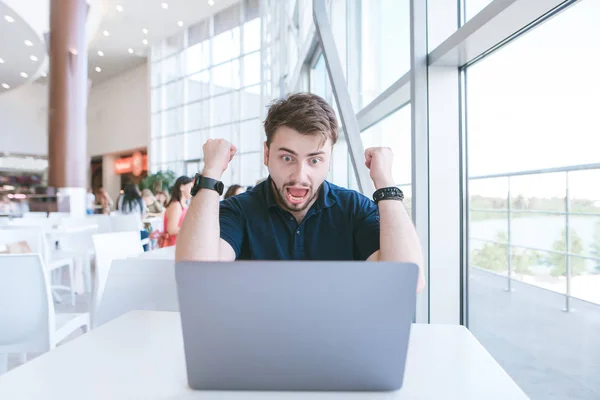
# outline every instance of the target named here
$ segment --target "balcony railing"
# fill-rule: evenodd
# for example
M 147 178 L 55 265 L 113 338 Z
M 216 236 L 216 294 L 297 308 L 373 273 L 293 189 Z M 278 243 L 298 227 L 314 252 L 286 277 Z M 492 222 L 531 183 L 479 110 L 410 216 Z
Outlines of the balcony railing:
M 571 302 L 572 298 L 600 304 L 600 164 L 585 164 L 566 167 L 469 177 L 469 262 L 471 266 L 487 269 L 506 276 L 508 291 L 512 291 L 514 279 L 565 294 L 565 311 L 572 311 Z M 539 238 L 551 236 L 553 241 L 552 246 L 537 246 L 532 243 Z M 582 283 L 576 291 L 572 290 L 575 276 Z M 573 223 L 584 231 L 584 237 L 579 236 Z M 496 229 L 495 236 L 490 238 L 489 231 Z M 543 272 L 537 276 L 531 271 L 535 270 Z M 526 244 L 514 239 L 518 235 Z M 588 251 L 584 251 L 585 244 L 589 244 Z M 551 273 L 547 275 L 547 267 L 551 267 Z M 580 275 L 587 275 L 585 283 Z M 548 230 L 561 233 L 557 236 Z M 506 259 L 505 271 L 503 264 Z

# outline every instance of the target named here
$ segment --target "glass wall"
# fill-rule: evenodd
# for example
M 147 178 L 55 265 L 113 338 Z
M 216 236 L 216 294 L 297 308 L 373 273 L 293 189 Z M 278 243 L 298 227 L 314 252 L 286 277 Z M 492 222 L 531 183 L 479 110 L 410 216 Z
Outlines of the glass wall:
M 150 162 L 152 171 L 170 169 L 177 173 L 191 175 L 201 169 L 203 156 L 202 146 L 208 138 L 224 138 L 237 146 L 239 152 L 222 179 L 227 184 L 254 185 L 257 180 L 263 177 L 262 164 L 262 143 L 265 139 L 260 120 L 269 97 L 261 92 L 261 21 L 258 0 L 247 0 L 220 12 L 210 19 L 197 23 L 178 35 L 167 39 L 152 49 L 152 132 Z
M 596 115 L 600 99 L 600 76 L 597 71 L 600 30 L 600 2 L 583 0 L 466 69 L 469 190 L 469 328 L 532 399 L 600 399 L 600 381 L 598 377 L 600 350 L 600 190 L 600 159 L 598 155 L 600 123 Z

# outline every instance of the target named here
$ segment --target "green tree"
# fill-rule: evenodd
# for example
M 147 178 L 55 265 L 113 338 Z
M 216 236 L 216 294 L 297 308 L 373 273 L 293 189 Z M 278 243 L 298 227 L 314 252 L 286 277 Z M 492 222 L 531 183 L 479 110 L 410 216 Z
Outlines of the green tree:
M 553 276 L 557 276 L 566 275 L 566 262 L 567 256 L 563 254 L 566 250 L 566 229 L 561 230 L 561 237 L 553 243 L 552 248 L 556 253 L 549 253 L 546 255 L 539 257 L 541 262 L 546 265 L 552 267 L 551 274 Z M 583 244 L 582 240 L 574 229 L 569 230 L 570 241 L 569 254 L 582 254 L 583 248 Z M 570 257 L 571 276 L 581 275 L 585 269 L 585 260 L 580 257 Z
M 499 232 L 494 239 L 495 243 L 485 243 L 482 248 L 474 251 L 471 261 L 471 264 L 478 267 L 496 272 L 508 272 L 507 234 L 503 232 Z M 531 274 L 531 266 L 535 265 L 537 258 L 537 254 L 531 250 L 512 247 L 511 256 L 511 265 L 514 272 L 521 274 Z
M 593 242 L 591 245 L 591 254 L 598 260 L 595 260 L 595 265 L 596 263 L 595 269 L 599 274 L 600 272 L 600 219 L 598 219 L 596 225 L 595 233 Z
M 140 186 L 141 189 L 149 189 L 154 192 L 155 186 L 157 182 L 161 182 L 162 190 L 170 190 L 174 183 L 176 179 L 176 174 L 172 171 L 169 170 L 165 171 L 159 171 L 155 174 L 149 175 L 141 181 Z

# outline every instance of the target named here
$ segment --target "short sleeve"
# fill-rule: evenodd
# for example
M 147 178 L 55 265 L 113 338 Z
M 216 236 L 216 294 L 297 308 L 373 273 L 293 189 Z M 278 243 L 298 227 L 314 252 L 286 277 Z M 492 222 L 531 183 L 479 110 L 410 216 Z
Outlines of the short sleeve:
M 354 232 L 353 236 L 354 244 L 354 260 L 365 260 L 380 248 L 380 220 L 377 206 L 374 202 L 362 195 L 357 195 L 354 220 Z
M 220 226 L 220 237 L 228 243 L 234 250 L 236 255 L 236 259 L 238 259 L 240 255 L 244 238 L 243 223 L 243 213 L 238 203 L 232 198 L 220 202 L 220 212 L 219 216 Z

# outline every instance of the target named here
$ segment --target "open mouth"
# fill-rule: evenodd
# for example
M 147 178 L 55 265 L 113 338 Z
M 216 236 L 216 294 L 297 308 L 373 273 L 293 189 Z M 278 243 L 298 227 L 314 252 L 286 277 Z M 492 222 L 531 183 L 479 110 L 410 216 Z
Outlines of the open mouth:
M 286 196 L 288 201 L 293 204 L 301 204 L 305 201 L 308 194 L 309 190 L 304 188 L 291 188 L 289 186 L 286 190 Z

